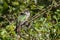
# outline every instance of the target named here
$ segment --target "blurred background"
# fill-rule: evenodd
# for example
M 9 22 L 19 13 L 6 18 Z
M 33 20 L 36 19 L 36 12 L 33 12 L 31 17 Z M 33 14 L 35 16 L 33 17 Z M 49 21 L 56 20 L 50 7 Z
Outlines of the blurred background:
M 60 40 L 60 0 L 0 0 L 0 40 L 18 40 L 17 37 L 18 39 L 17 34 L 15 28 L 16 30 L 16 24 L 19 24 L 15 22 L 19 20 L 15 20 L 21 15 L 18 14 L 20 14 L 26 9 L 28 9 L 30 13 L 30 16 L 27 23 L 30 25 L 25 26 L 27 25 L 25 25 L 26 23 L 24 24 L 21 30 L 20 34 L 21 36 L 19 40 Z

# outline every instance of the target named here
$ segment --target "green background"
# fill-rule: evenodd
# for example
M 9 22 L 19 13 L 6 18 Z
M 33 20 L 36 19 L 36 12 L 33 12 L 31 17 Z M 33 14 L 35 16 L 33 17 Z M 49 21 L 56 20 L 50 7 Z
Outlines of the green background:
M 34 0 L 0 0 L 0 40 L 17 40 L 17 35 L 16 37 L 17 33 L 15 32 L 16 24 L 13 24 L 17 21 L 16 20 L 20 13 L 26 9 L 29 9 L 30 13 L 30 17 L 29 22 L 30 20 L 30 26 L 31 24 L 30 29 L 28 25 L 27 27 L 25 26 L 23 27 L 21 31 L 21 38 L 18 40 L 60 40 L 60 0 L 39 0 L 35 1 L 37 2 L 36 4 Z M 10 22 L 14 21 L 13 22 L 13 23 Z

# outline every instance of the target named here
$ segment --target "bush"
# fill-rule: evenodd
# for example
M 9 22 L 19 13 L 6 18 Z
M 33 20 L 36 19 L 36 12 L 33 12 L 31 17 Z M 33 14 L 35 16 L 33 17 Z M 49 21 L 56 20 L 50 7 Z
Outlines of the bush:
M 60 0 L 37 0 L 39 1 L 35 0 L 30 0 L 32 1 L 28 0 L 0 0 L 0 40 L 60 40 Z M 29 18 L 27 23 L 30 23 L 30 25 L 26 26 L 25 24 L 24 27 L 22 27 L 20 35 L 21 35 L 20 39 L 16 39 L 18 38 L 16 31 L 15 32 L 16 27 L 16 23 L 17 19 L 16 21 L 17 17 L 21 16 L 19 14 L 25 10 L 26 9 L 28 9 L 30 13 L 30 18 Z

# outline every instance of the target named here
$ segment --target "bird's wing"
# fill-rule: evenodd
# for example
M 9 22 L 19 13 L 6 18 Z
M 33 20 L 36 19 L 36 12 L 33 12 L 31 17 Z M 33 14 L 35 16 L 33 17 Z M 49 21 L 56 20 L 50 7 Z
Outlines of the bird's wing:
M 26 15 L 20 15 L 18 18 L 18 22 L 21 22 L 25 20 L 26 19 Z

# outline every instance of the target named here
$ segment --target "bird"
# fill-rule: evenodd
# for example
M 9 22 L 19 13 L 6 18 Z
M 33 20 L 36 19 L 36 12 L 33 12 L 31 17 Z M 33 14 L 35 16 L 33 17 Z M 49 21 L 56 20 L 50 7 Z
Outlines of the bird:
M 27 9 L 26 9 L 21 13 L 20 14 L 17 18 L 17 22 L 16 25 L 17 23 L 16 28 L 16 33 L 20 34 L 20 30 L 23 24 L 27 21 L 28 21 L 28 20 L 30 16 L 30 11 Z

